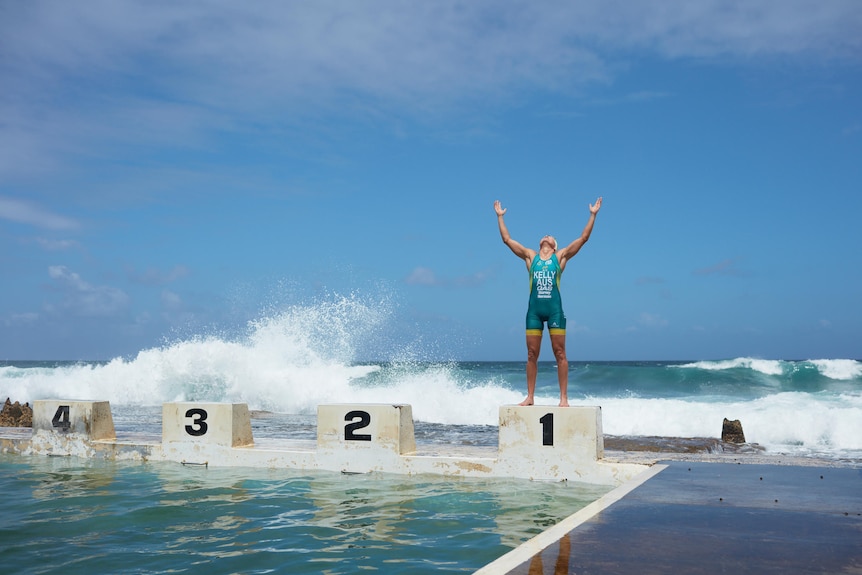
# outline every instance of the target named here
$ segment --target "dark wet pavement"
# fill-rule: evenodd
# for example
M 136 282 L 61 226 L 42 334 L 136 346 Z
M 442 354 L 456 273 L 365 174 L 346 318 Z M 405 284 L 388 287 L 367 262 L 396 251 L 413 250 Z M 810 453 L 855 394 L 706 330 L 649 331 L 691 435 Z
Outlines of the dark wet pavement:
M 718 463 L 667 462 L 668 467 L 513 570 L 510 575 L 567 574 L 720 574 L 809 574 L 862 573 L 862 469 Z

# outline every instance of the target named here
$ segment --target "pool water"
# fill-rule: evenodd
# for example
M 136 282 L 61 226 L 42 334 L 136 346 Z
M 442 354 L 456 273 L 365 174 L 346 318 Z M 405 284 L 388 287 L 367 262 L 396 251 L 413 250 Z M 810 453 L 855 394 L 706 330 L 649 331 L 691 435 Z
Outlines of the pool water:
M 353 573 L 369 571 L 388 573 L 470 573 L 607 493 L 613 487 L 582 484 L 378 474 L 348 475 L 335 473 L 243 468 L 208 468 L 169 463 L 122 462 L 61 457 L 0 455 L 0 554 L 4 573 L 38 574 L 155 573 Z

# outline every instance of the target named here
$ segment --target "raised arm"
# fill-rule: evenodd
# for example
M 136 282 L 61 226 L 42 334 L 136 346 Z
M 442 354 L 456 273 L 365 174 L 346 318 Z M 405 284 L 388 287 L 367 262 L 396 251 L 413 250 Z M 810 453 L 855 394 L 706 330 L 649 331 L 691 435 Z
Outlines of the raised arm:
M 589 206 L 590 215 L 588 221 L 579 238 L 577 238 L 567 246 L 557 251 L 557 255 L 561 268 L 563 268 L 567 260 L 575 256 L 581 248 L 590 238 L 594 225 L 596 217 L 602 205 L 602 197 L 599 197 L 594 204 Z
M 536 253 L 535 251 L 525 247 L 521 244 L 512 238 L 506 226 L 504 219 L 504 215 L 508 209 L 502 208 L 501 203 L 498 199 L 494 204 L 495 211 L 497 215 L 498 225 L 502 240 L 510 249 L 514 254 L 526 262 L 526 265 L 529 267 Z

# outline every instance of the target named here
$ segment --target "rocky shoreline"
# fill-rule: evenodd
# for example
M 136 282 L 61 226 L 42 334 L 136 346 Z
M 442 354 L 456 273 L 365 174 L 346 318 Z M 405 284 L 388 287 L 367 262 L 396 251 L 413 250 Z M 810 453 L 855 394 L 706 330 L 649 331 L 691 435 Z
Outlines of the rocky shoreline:
M 0 409 L 0 427 L 32 427 L 32 420 L 33 414 L 32 409 L 28 402 L 22 405 L 16 400 L 13 404 L 8 397 L 1 411 Z

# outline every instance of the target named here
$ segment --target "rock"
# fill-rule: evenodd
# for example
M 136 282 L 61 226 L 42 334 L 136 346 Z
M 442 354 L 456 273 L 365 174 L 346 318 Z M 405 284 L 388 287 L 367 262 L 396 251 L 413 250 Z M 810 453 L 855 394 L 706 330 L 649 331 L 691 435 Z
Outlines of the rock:
M 731 421 L 724 417 L 723 423 L 721 439 L 723 442 L 732 443 L 746 443 L 745 437 L 741 423 L 739 420 L 735 420 Z
M 8 397 L 0 413 L 0 427 L 32 427 L 32 409 L 27 402 L 23 405 L 16 401 L 14 405 Z

